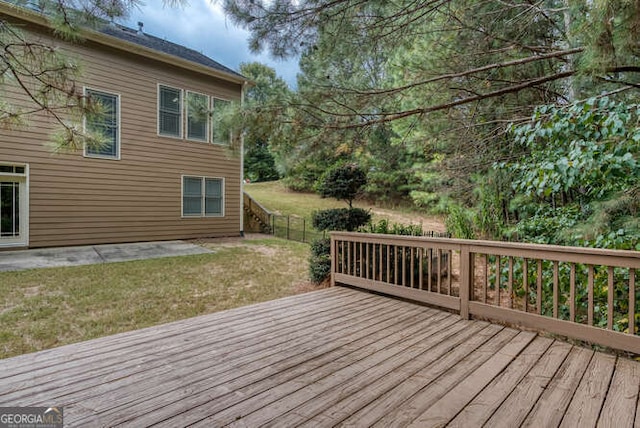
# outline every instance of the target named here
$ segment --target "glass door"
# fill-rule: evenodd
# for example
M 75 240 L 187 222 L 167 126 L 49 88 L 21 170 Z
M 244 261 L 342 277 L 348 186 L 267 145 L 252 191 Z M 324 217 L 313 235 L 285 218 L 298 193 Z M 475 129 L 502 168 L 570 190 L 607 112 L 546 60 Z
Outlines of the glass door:
M 26 202 L 27 204 L 26 185 L 26 174 L 24 166 L 12 166 L 0 165 L 0 246 L 19 246 L 28 244 L 27 233 Z

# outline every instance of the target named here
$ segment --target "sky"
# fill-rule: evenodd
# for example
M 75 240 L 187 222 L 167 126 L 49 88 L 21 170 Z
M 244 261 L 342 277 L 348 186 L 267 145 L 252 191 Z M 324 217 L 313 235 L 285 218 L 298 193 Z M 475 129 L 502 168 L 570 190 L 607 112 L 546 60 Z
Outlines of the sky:
M 165 6 L 162 0 L 144 0 L 144 4 L 132 10 L 128 19 L 120 21 L 124 25 L 136 29 L 138 21 L 144 23 L 144 32 L 190 48 L 199 52 L 238 72 L 241 63 L 252 62 L 259 62 L 267 65 L 275 69 L 278 76 L 284 79 L 292 89 L 296 87 L 296 75 L 298 71 L 297 59 L 290 60 L 285 62 L 273 59 L 266 52 L 259 54 L 252 54 L 248 47 L 249 33 L 245 30 L 235 26 L 225 15 L 220 5 L 213 0 L 190 0 L 182 6 L 175 7 Z

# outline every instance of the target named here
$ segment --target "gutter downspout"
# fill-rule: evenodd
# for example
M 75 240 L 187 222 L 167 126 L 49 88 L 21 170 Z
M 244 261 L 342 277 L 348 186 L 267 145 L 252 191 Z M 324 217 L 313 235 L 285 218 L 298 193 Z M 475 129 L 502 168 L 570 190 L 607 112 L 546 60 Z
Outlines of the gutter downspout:
M 244 132 L 242 131 L 240 135 L 240 236 L 244 236 Z M 245 106 L 244 105 L 245 97 L 245 92 L 248 85 L 248 81 L 244 81 L 242 85 L 241 96 L 241 107 Z

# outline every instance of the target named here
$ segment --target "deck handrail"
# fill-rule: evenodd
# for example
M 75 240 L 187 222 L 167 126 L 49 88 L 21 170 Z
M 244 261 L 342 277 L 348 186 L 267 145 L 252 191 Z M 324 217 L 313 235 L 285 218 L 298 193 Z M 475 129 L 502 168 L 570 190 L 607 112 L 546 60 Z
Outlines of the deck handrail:
M 474 316 L 527 327 L 640 354 L 640 340 L 636 320 L 640 321 L 636 295 L 636 272 L 640 267 L 640 251 L 634 251 L 506 242 L 339 232 L 332 232 L 331 237 L 332 283 L 341 283 L 427 303 L 456 311 L 465 319 Z
M 247 192 L 243 192 L 243 200 L 244 208 L 249 212 L 256 217 L 263 227 L 271 229 L 271 223 L 272 213 L 257 201 L 251 197 Z

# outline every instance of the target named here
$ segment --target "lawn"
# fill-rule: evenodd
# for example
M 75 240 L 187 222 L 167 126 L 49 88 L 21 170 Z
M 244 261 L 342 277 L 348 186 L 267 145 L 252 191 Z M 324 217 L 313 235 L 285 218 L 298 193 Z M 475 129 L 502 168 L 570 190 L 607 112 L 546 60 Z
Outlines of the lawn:
M 210 254 L 74 267 L 39 269 L 16 272 L 0 272 L 0 359 L 8 357 L 108 335 L 287 296 L 308 290 L 308 245 L 273 238 L 223 241 L 210 240 L 201 244 L 216 251 Z
M 200 241 L 201 244 L 216 251 L 212 254 L 74 267 L 39 269 L 16 272 L 0 272 L 0 359 L 31 352 L 241 306 L 270 300 L 313 289 L 308 280 L 308 244 L 272 238 L 251 238 L 247 239 Z M 295 215 L 309 219 L 315 210 L 347 206 L 344 202 L 321 198 L 313 194 L 290 192 L 277 182 L 246 185 L 246 190 L 269 210 L 286 215 Z M 358 201 L 357 206 L 371 210 L 375 220 L 386 218 L 393 222 L 421 224 L 425 230 L 444 230 L 441 220 L 409 211 L 391 211 Z
M 244 188 L 247 193 L 267 209 L 277 214 L 298 216 L 310 220 L 312 211 L 334 208 L 344 208 L 348 205 L 344 202 L 329 198 L 322 198 L 316 194 L 295 192 L 289 190 L 279 181 L 270 182 L 246 184 Z M 445 232 L 443 219 L 418 212 L 409 208 L 403 209 L 389 209 L 378 207 L 373 203 L 366 201 L 355 201 L 354 206 L 371 210 L 374 222 L 385 218 L 391 222 L 406 224 L 422 224 L 424 231 L 433 230 L 439 232 Z

